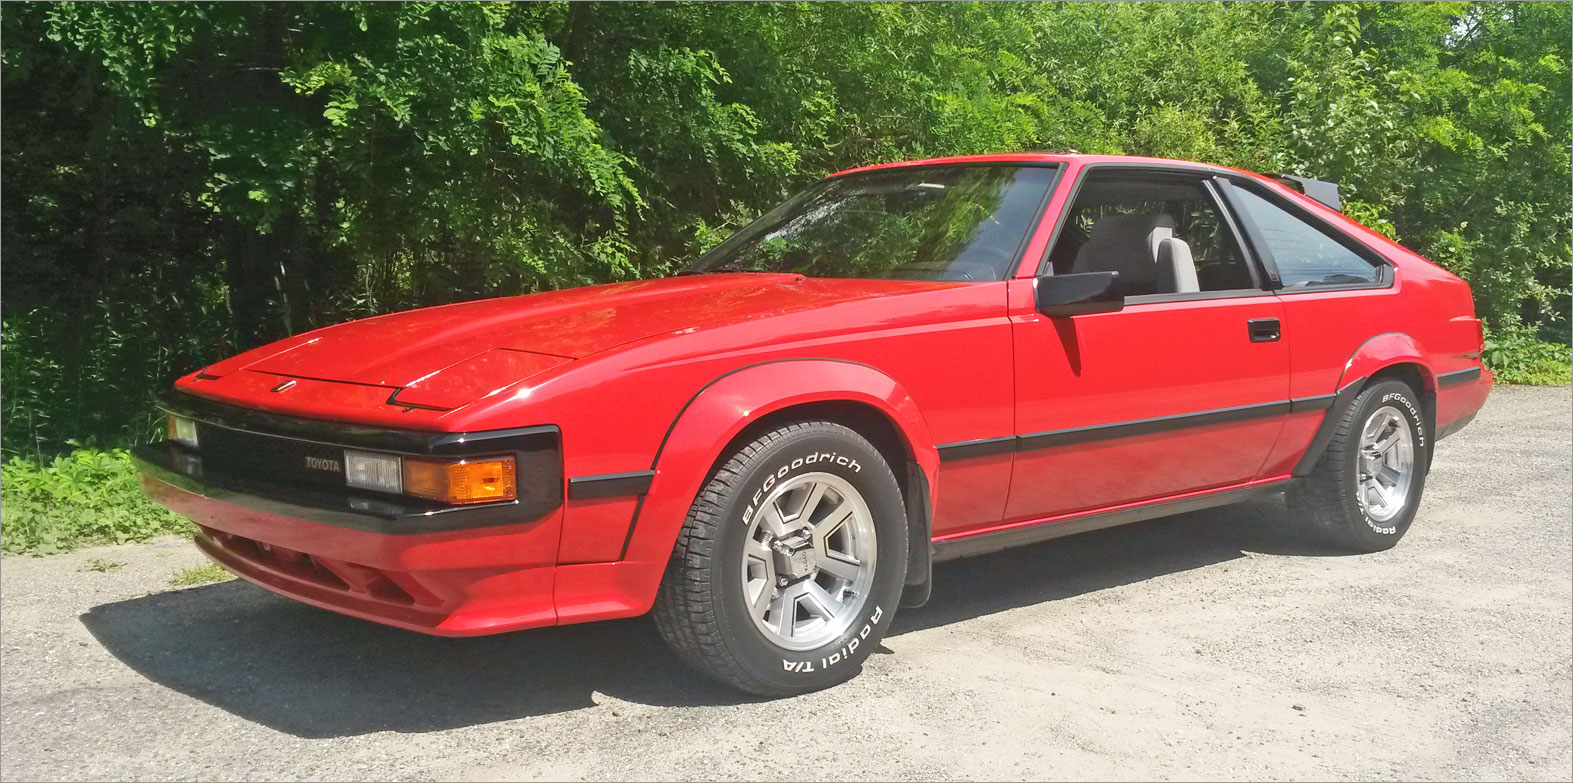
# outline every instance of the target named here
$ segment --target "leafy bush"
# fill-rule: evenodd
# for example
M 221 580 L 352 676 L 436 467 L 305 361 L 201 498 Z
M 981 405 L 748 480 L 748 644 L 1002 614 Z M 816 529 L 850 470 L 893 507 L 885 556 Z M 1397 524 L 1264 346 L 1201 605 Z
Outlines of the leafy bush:
M 134 443 L 156 425 L 147 399 L 180 375 L 248 347 L 311 328 L 407 307 L 660 275 L 794 190 L 830 171 L 892 159 L 1059 148 L 1201 159 L 1264 172 L 1288 171 L 1341 183 L 1349 214 L 1469 280 L 1480 315 L 1494 327 L 1536 323 L 1546 338 L 1568 343 L 1573 106 L 1568 42 L 1573 16 L 1570 3 L 80 3 L 10 3 L 0 17 L 0 166 L 0 287 L 5 290 L 0 446 L 6 454 L 52 455 L 78 444 L 105 447 Z
M 1542 341 L 1531 327 L 1520 325 L 1505 330 L 1488 331 L 1482 354 L 1485 363 L 1495 374 L 1498 382 L 1514 384 L 1541 385 L 1566 385 L 1573 379 L 1573 356 L 1568 345 Z
M 83 546 L 143 540 L 160 534 L 189 532 L 190 523 L 147 499 L 140 490 L 135 470 L 125 450 L 79 449 L 43 464 L 29 458 L 13 457 L 0 466 L 0 549 L 8 553 L 50 554 Z

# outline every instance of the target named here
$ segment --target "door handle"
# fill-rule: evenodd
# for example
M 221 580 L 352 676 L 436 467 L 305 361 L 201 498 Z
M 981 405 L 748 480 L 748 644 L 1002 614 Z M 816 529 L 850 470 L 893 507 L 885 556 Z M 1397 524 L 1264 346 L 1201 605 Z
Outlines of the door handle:
M 1281 328 L 1279 318 L 1264 318 L 1262 319 L 1251 319 L 1247 321 L 1249 337 L 1251 342 L 1271 342 L 1281 340 Z

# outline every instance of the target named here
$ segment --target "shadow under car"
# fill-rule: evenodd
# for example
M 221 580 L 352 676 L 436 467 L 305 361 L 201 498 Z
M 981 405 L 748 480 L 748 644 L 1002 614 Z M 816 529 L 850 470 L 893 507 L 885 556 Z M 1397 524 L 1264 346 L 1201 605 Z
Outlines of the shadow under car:
M 636 703 L 673 706 L 737 704 L 757 700 L 689 670 L 666 647 L 648 618 L 573 625 L 477 638 L 439 638 L 391 628 L 299 604 L 238 581 L 163 593 L 97 606 L 80 617 L 86 628 L 117 658 L 150 680 L 265 726 L 303 738 L 345 737 L 381 731 L 421 733 L 590 707 L 594 691 Z M 1017 607 L 1051 601 L 1244 557 L 1243 551 L 1304 555 L 1335 554 L 1306 541 L 1286 520 L 1282 500 L 1270 499 L 1130 525 L 935 566 L 933 600 L 925 607 L 900 611 L 889 636 L 955 623 Z

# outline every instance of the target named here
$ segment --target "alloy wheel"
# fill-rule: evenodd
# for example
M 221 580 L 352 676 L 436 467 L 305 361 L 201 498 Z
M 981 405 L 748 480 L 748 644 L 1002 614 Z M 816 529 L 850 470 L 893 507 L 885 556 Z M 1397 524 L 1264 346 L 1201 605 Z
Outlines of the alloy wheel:
M 756 506 L 749 517 L 741 567 L 743 599 L 756 626 L 775 646 L 799 651 L 817 648 L 846 632 L 866 604 L 877 560 L 877 543 L 873 517 L 862 495 L 847 480 L 827 472 L 804 473 L 779 484 Z
M 1386 522 L 1399 514 L 1407 502 L 1415 471 L 1414 433 L 1409 419 L 1396 407 L 1389 405 L 1376 409 L 1366 421 L 1361 431 L 1357 472 L 1357 497 L 1364 512 L 1375 522 Z

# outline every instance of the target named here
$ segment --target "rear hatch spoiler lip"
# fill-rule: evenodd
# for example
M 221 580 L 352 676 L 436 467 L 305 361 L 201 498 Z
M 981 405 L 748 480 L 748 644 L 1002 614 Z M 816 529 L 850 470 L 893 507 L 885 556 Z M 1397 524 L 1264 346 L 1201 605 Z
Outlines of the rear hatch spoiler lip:
M 1272 175 L 1277 180 L 1316 201 L 1336 211 L 1341 211 L 1341 200 L 1339 192 L 1339 186 L 1335 183 L 1284 173 Z

